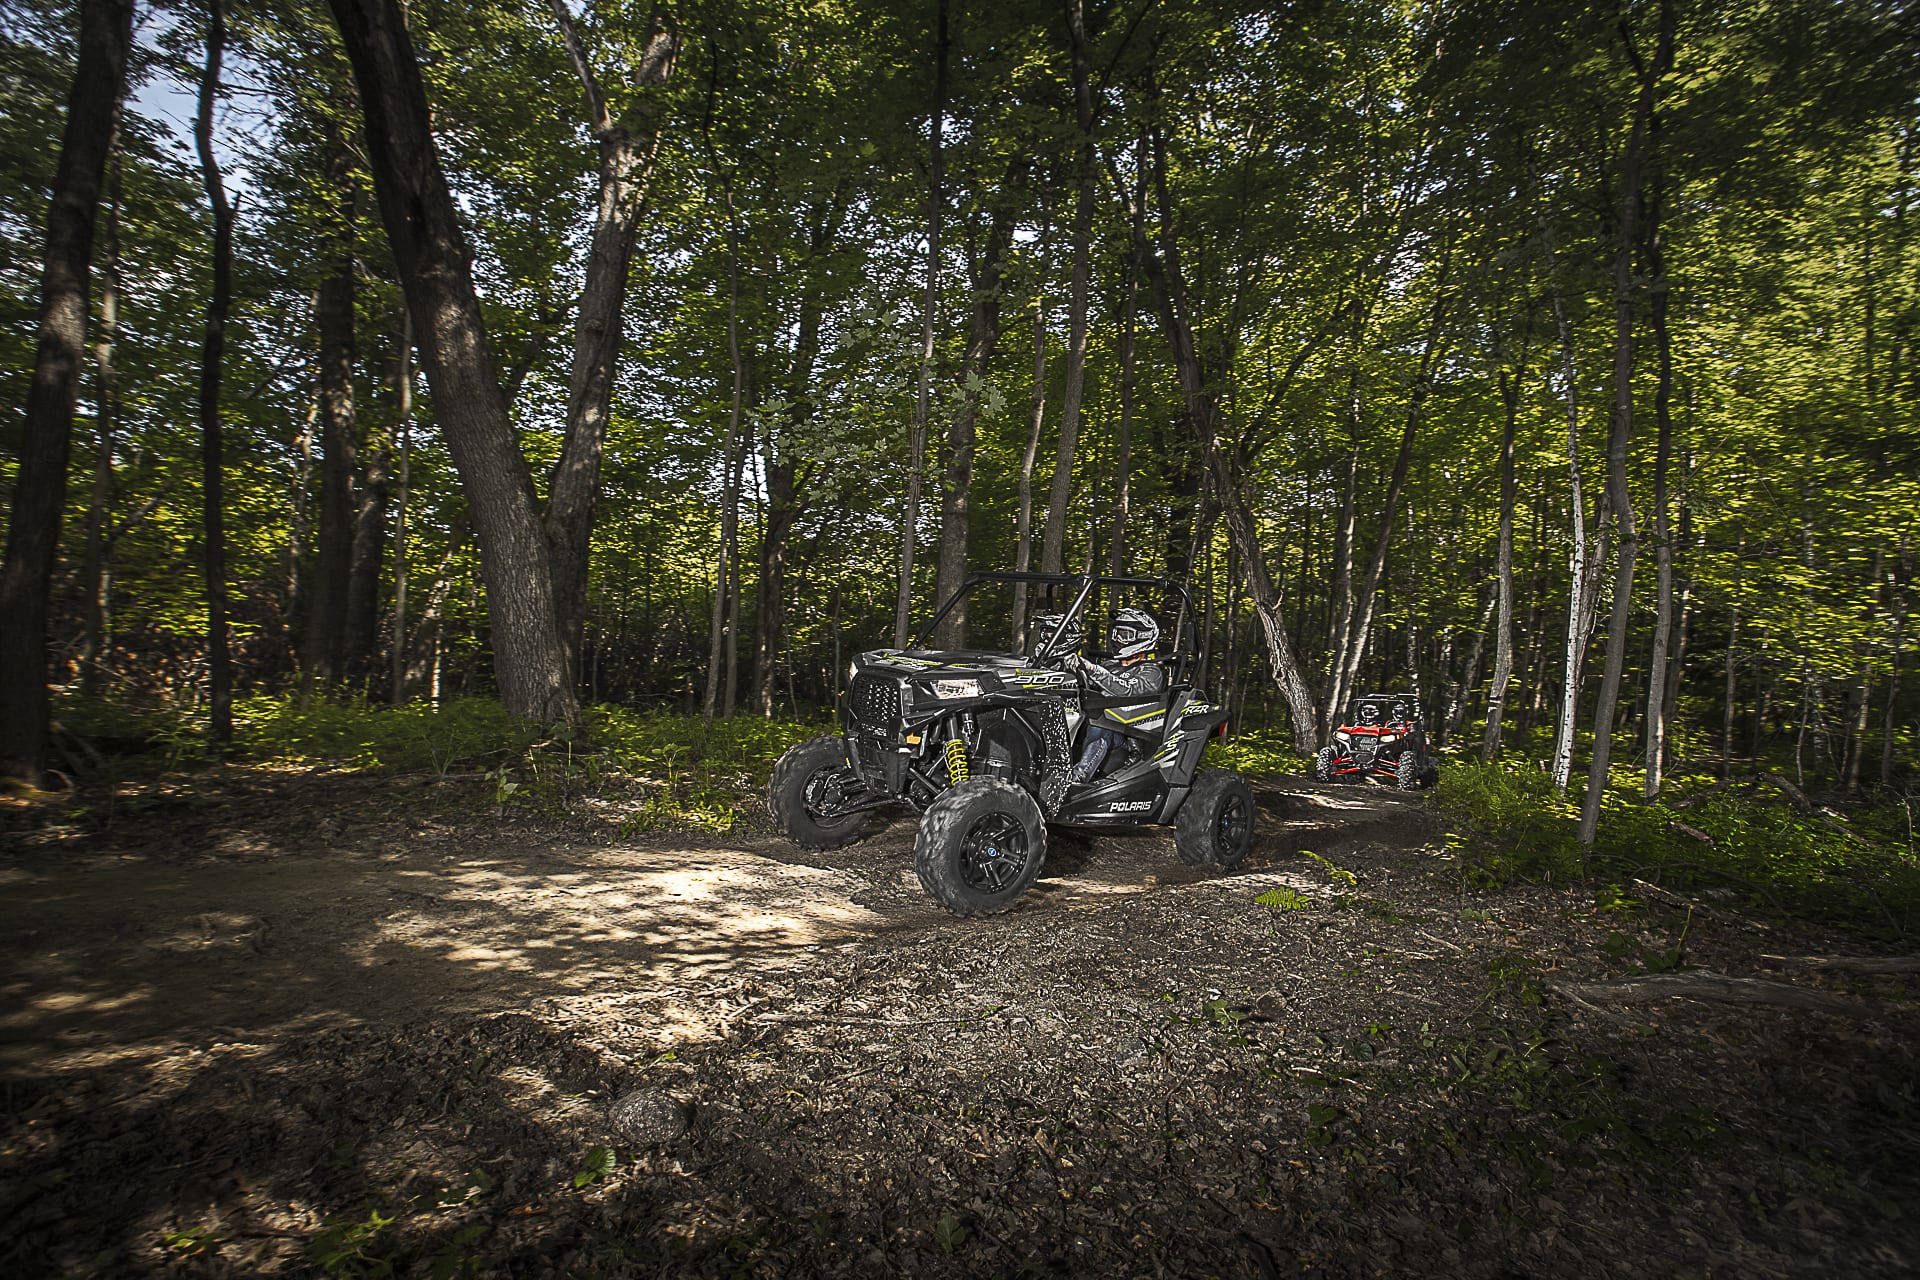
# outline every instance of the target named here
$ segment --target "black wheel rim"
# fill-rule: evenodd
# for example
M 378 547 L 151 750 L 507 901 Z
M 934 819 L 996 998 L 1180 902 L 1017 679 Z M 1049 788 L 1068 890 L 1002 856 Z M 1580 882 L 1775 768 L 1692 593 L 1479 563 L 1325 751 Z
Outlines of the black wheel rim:
M 971 889 L 985 893 L 997 893 L 1016 883 L 1027 867 L 1031 854 L 1031 844 L 1024 826 L 1009 814 L 993 813 L 982 817 L 969 828 L 959 847 L 958 867 L 962 881 Z
M 1216 852 L 1224 859 L 1235 859 L 1243 853 L 1251 835 L 1251 810 L 1244 796 L 1230 794 L 1221 806 L 1214 825 L 1214 840 Z
M 826 767 L 818 770 L 807 779 L 802 792 L 802 805 L 808 817 L 820 825 L 831 825 L 849 820 L 853 815 L 847 811 L 861 789 L 849 770 L 842 767 Z

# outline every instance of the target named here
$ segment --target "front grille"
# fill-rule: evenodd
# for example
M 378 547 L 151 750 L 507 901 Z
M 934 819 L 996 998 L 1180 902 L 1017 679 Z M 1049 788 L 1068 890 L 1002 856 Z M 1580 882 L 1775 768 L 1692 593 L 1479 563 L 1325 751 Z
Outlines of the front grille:
M 897 680 L 877 675 L 861 674 L 852 679 L 849 694 L 849 703 L 855 724 L 869 732 L 880 734 L 889 732 L 900 713 L 900 686 Z

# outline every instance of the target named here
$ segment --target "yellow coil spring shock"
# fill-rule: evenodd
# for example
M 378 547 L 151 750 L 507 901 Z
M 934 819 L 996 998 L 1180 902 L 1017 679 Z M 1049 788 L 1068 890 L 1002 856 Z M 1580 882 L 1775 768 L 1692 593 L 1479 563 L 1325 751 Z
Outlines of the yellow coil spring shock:
M 956 784 L 969 780 L 969 763 L 965 743 L 960 737 L 949 739 L 945 747 L 945 756 L 950 784 Z

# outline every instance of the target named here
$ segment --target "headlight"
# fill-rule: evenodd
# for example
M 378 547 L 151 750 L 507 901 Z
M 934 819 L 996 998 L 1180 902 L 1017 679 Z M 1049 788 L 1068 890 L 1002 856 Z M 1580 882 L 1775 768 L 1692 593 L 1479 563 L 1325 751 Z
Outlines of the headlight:
M 941 679 L 930 682 L 930 688 L 936 698 L 942 700 L 954 700 L 978 697 L 981 691 L 981 683 L 976 677 L 962 679 Z
M 1383 734 L 1380 738 L 1381 745 L 1391 744 L 1397 740 L 1398 735 L 1392 734 Z
M 1347 743 L 1351 741 L 1350 735 L 1344 731 L 1336 731 L 1334 736 L 1336 741 L 1343 743 Z

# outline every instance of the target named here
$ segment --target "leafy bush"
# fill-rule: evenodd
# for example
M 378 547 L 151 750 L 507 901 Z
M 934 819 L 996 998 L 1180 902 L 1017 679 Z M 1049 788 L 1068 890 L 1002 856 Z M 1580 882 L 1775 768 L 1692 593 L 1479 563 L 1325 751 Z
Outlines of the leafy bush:
M 1311 762 L 1293 749 L 1290 740 L 1273 731 L 1259 731 L 1251 733 L 1238 733 L 1223 739 L 1209 741 L 1202 758 L 1202 766 L 1225 768 L 1256 776 L 1310 771 Z
M 1449 846 L 1465 883 L 1486 888 L 1518 880 L 1562 881 L 1575 876 L 1648 880 L 1676 890 L 1733 891 L 1750 906 L 1835 921 L 1878 933 L 1907 937 L 1920 927 L 1920 867 L 1903 841 L 1889 839 L 1891 820 L 1848 823 L 1823 814 L 1803 812 L 1766 790 L 1707 792 L 1707 778 L 1678 779 L 1661 803 L 1647 804 L 1639 796 L 1639 773 L 1620 769 L 1605 794 L 1595 845 L 1583 851 L 1576 841 L 1578 808 L 1573 798 L 1557 795 L 1548 775 L 1531 769 L 1458 762 L 1444 770 L 1435 801 L 1453 822 Z M 1698 799 L 1684 810 L 1672 807 L 1691 793 Z

